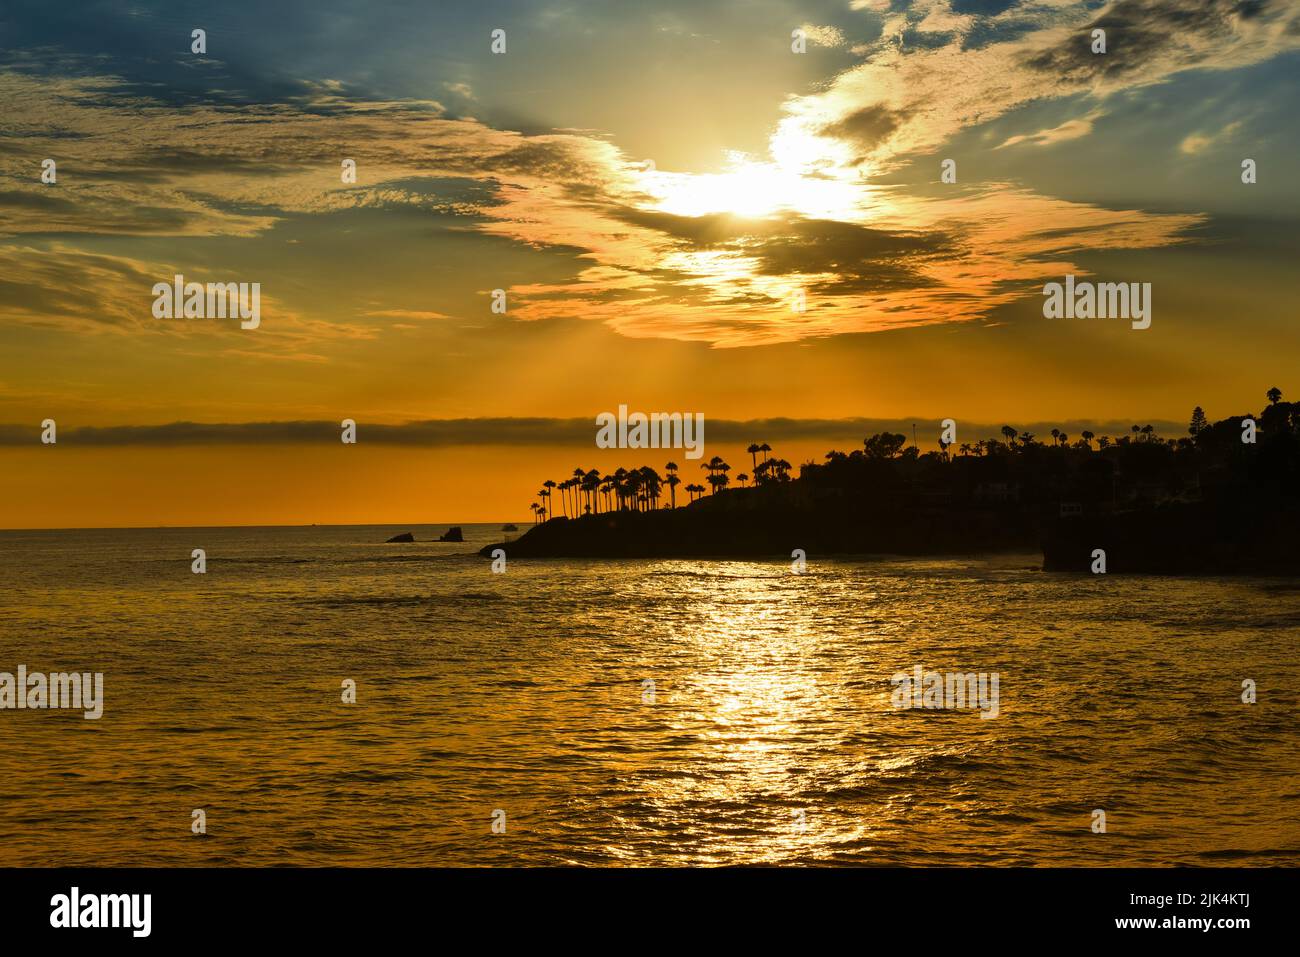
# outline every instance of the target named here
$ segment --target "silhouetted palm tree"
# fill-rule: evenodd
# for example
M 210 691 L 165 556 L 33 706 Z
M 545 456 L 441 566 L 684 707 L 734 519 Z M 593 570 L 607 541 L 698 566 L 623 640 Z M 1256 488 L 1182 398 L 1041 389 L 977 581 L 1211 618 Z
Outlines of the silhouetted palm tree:
M 1266 396 L 1271 405 L 1276 405 L 1281 399 L 1283 394 L 1281 390 L 1274 386 L 1267 391 Z
M 580 491 L 580 487 L 582 480 L 585 475 L 585 471 L 579 467 L 574 470 L 572 474 L 571 488 L 573 489 L 573 495 L 574 509 L 573 514 L 576 518 L 580 513 L 579 503 Z
M 620 468 L 614 474 L 614 495 L 617 510 L 622 511 L 624 506 L 627 505 L 628 489 L 628 469 Z
M 677 476 L 679 469 L 677 463 L 671 461 L 665 464 L 665 468 L 667 475 L 665 482 L 668 486 L 670 491 L 670 507 L 675 509 L 675 487 L 680 484 L 680 480 Z
M 746 450 L 751 456 L 752 464 L 752 468 L 757 469 L 757 464 L 756 455 L 760 450 L 760 446 L 757 444 L 751 443 Z
M 647 510 L 658 508 L 658 500 L 661 494 L 662 479 L 654 469 L 648 466 L 643 466 L 639 471 L 641 476 L 642 484 Z
M 596 496 L 600 482 L 600 475 L 598 470 L 592 469 L 584 474 L 581 480 L 581 487 L 587 499 L 586 511 L 593 514 L 598 513 L 598 503 Z
M 720 457 L 715 455 L 706 463 L 701 463 L 700 467 L 708 470 L 709 474 L 708 481 L 715 491 L 717 487 L 713 480 L 715 474 L 721 470 L 730 468 L 726 464 Z

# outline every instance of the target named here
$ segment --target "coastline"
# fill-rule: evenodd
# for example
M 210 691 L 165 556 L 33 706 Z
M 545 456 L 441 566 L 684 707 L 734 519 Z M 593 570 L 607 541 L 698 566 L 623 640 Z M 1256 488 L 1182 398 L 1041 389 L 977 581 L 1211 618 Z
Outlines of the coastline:
M 514 542 L 493 542 L 478 551 L 486 559 L 502 548 L 509 558 L 733 559 L 738 558 L 793 559 L 798 549 L 805 555 L 926 557 L 1040 551 L 1043 571 L 1057 573 L 1097 573 L 1097 552 L 1105 553 L 1105 574 L 1300 575 L 1300 510 L 1279 507 L 1261 511 L 1229 501 L 1166 504 L 1146 508 L 1063 516 L 1044 508 L 944 508 L 893 502 L 882 508 L 799 508 L 788 503 L 748 508 L 725 505 L 726 498 L 743 499 L 745 494 L 734 492 L 682 508 L 643 512 L 629 510 L 572 518 L 558 517 L 531 527 Z

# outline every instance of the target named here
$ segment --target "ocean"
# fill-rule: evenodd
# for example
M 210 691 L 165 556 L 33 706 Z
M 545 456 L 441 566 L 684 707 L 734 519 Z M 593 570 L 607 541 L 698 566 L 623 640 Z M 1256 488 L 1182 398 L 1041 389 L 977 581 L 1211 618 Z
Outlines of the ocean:
M 91 721 L 75 710 L 0 709 L 0 865 L 919 865 L 1300 865 L 1299 584 L 1286 580 L 1043 574 L 1039 554 L 926 559 L 809 557 L 804 575 L 785 561 L 517 560 L 498 575 L 476 549 L 500 538 L 499 525 L 465 525 L 466 543 L 383 544 L 402 530 L 429 540 L 448 526 L 0 531 L 0 672 L 102 672 L 103 717 Z M 997 674 L 1000 699 L 996 718 L 973 709 L 895 708 L 893 674 L 923 671 Z M 193 548 L 206 550 L 206 574 L 191 572 Z M 1242 703 L 1245 680 L 1255 682 L 1256 703 Z M 345 681 L 355 682 L 355 703 L 343 702 Z

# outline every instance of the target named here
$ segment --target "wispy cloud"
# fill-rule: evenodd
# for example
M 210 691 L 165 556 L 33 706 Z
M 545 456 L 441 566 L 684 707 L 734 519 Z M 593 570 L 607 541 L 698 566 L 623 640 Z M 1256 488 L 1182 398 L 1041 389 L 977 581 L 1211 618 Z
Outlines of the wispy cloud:
M 782 127 L 790 138 L 821 137 L 828 141 L 822 156 L 843 157 L 835 142 L 846 142 L 853 148 L 848 156 L 835 162 L 875 174 L 895 169 L 916 155 L 933 151 L 956 133 L 1034 101 L 1086 94 L 1102 101 L 1113 94 L 1161 83 L 1190 69 L 1231 70 L 1263 61 L 1300 46 L 1300 8 L 1286 0 L 1116 0 L 1098 11 L 1093 4 L 1072 2 L 1018 6 L 992 4 L 983 8 L 1000 11 L 989 17 L 949 16 L 948 0 L 919 0 L 889 17 L 879 42 L 864 49 L 864 62 L 839 74 L 823 91 L 789 99 Z M 856 116 L 889 117 L 890 124 L 864 139 L 844 126 Z M 966 42 L 977 23 L 990 31 L 993 40 L 974 47 Z M 1107 53 L 1091 53 L 1091 31 L 1107 30 Z M 910 46 L 895 40 L 909 32 L 928 41 Z M 962 8 L 977 11 L 982 5 L 968 4 Z
M 819 25 L 805 23 L 799 27 L 810 42 L 816 45 L 833 48 L 844 46 L 847 42 L 844 34 L 838 27 Z
M 1068 120 L 1054 127 L 1027 134 L 1014 135 L 1008 138 L 995 149 L 1001 149 L 1023 144 L 1038 146 L 1049 146 L 1083 137 L 1092 132 L 1094 121 L 1103 114 L 1100 110 L 1095 110 L 1083 117 Z
M 1196 155 L 1206 150 L 1217 142 L 1232 138 L 1242 126 L 1241 120 L 1230 123 L 1215 133 L 1196 133 L 1190 134 L 1182 140 L 1179 146 L 1180 151 L 1189 155 Z

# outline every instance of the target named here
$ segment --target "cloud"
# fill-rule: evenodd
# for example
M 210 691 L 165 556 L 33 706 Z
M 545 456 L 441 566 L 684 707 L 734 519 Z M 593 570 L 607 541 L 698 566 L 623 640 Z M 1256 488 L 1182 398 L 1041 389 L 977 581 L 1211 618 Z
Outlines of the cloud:
M 1086 94 L 1101 100 L 1113 94 L 1165 82 L 1178 73 L 1194 69 L 1228 70 L 1255 64 L 1300 46 L 1300 7 L 1288 0 L 1118 0 L 1097 11 L 1090 3 L 1070 2 L 1001 8 L 1001 4 L 965 4 L 959 9 L 995 15 L 946 18 L 947 0 L 920 0 L 889 17 L 879 42 L 865 50 L 865 61 L 843 72 L 818 92 L 789 99 L 782 124 L 788 135 L 825 138 L 830 156 L 837 138 L 864 145 L 853 129 L 854 117 L 887 118 L 895 122 L 867 124 L 871 142 L 865 153 L 855 151 L 846 166 L 864 167 L 870 176 L 897 169 L 919 154 L 931 152 L 961 130 L 992 120 L 1032 101 Z M 906 33 L 952 35 L 938 45 L 898 43 Z M 1107 30 L 1107 54 L 1092 54 L 1089 34 L 1094 27 Z M 990 29 L 993 39 L 973 48 L 965 40 L 979 26 Z
M 43 248 L 17 245 L 0 245 L 0 299 L 8 319 L 33 325 L 72 329 L 79 332 L 139 330 L 150 315 L 150 288 L 164 274 L 128 257 L 91 253 L 58 244 Z
M 869 150 L 881 143 L 900 126 L 904 118 L 904 114 L 879 105 L 871 105 L 858 110 L 821 128 L 821 133 L 832 138 L 851 141 L 857 146 Z
M 378 318 L 408 319 L 425 321 L 432 320 L 442 320 L 454 318 L 436 311 L 422 310 L 394 309 L 383 309 L 366 312 L 367 316 Z
M 1068 120 L 1054 127 L 1029 134 L 1013 135 L 1000 144 L 996 149 L 1002 149 L 1021 144 L 1028 144 L 1038 146 L 1048 146 L 1083 137 L 1092 132 L 1094 121 L 1102 115 L 1101 110 L 1095 110 L 1084 117 Z
M 7 320 L 77 334 L 123 335 L 169 338 L 180 344 L 180 349 L 208 357 L 216 355 L 239 355 L 283 361 L 320 362 L 324 358 L 311 350 L 328 341 L 373 338 L 373 330 L 360 325 L 308 319 L 289 306 L 271 288 L 260 291 L 261 324 L 256 331 L 241 329 L 236 321 L 189 319 L 158 320 L 152 313 L 154 283 L 171 282 L 179 270 L 173 264 L 79 249 L 61 241 L 36 245 L 0 244 L 0 300 Z M 218 274 L 213 281 L 228 281 L 231 277 Z
M 1199 154 L 1217 142 L 1222 140 L 1231 138 L 1242 126 L 1242 121 L 1235 121 L 1228 124 L 1216 133 L 1209 134 L 1197 133 L 1190 134 L 1180 142 L 1179 148 L 1182 153 L 1189 155 Z
M 836 27 L 807 24 L 803 24 L 799 29 L 803 31 L 808 40 L 817 45 L 834 48 L 846 46 L 846 41 L 844 33 Z
M 1204 219 L 1199 216 L 1119 210 L 1049 198 L 1009 184 L 991 183 L 977 190 L 958 190 L 946 199 L 921 198 L 898 191 L 880 191 L 873 225 L 796 217 L 757 221 L 725 216 L 686 217 L 622 210 L 618 216 L 672 242 L 656 259 L 655 271 L 637 286 L 621 273 L 602 275 L 601 281 L 521 287 L 522 303 L 511 311 L 523 319 L 578 317 L 600 321 L 632 338 L 670 337 L 728 347 L 796 341 L 853 332 L 867 332 L 975 320 L 1031 291 L 1036 295 L 1047 278 L 1087 272 L 1071 256 L 1080 249 L 1129 249 L 1172 244 Z M 798 292 L 806 297 L 806 310 L 797 313 L 791 305 Z
M 518 274 L 509 290 L 511 320 L 586 319 L 633 338 L 669 338 L 738 348 L 907 326 L 978 321 L 1051 275 L 1083 271 L 1073 259 L 1085 249 L 1147 249 L 1183 242 L 1204 217 L 1109 209 L 1037 194 L 1011 182 L 952 187 L 941 194 L 881 180 L 965 130 L 1037 100 L 1081 95 L 1088 112 L 1051 128 L 1006 138 L 999 148 L 1062 143 L 1090 134 L 1108 96 L 1160 82 L 1187 68 L 1223 69 L 1255 63 L 1300 44 L 1300 8 L 1274 0 L 1183 2 L 1175 0 L 1119 0 L 1098 11 L 1083 3 L 918 2 L 907 5 L 853 4 L 885 17 L 884 31 L 859 62 L 806 95 L 789 97 L 764 155 L 734 154 L 720 173 L 649 169 L 599 134 L 575 131 L 524 133 L 450 115 L 437 100 L 368 100 L 339 80 L 298 81 L 273 103 L 172 102 L 142 86 L 54 59 L 57 76 L 26 66 L 0 72 L 0 96 L 7 104 L 0 135 L 22 146 L 0 153 L 6 187 L 0 207 L 0 304 L 15 321 L 66 329 L 138 327 L 140 290 L 171 274 L 154 252 L 108 256 L 96 241 L 215 239 L 255 243 L 288 219 L 401 208 L 441 214 L 428 228 L 554 254 L 569 270 L 542 280 Z M 313 339 L 374 336 L 378 327 L 311 319 L 304 304 L 284 299 L 277 357 L 321 358 Z M 428 320 L 388 302 L 364 304 L 371 318 Z M 1108 30 L 1108 54 L 1091 54 L 1087 31 L 1098 23 Z M 39 163 L 47 155 L 59 161 L 58 186 L 39 184 Z M 340 161 L 357 160 L 357 184 L 340 182 Z M 1184 152 L 1204 150 L 1212 139 L 1197 132 L 1184 141 Z M 992 31 L 978 46 L 965 43 L 977 28 Z M 808 308 L 790 308 L 800 294 Z
M 77 428 L 60 424 L 59 446 L 96 448 L 261 445 L 338 444 L 341 424 L 333 421 L 274 421 L 266 422 L 220 423 L 175 422 L 166 424 Z M 590 450 L 596 428 L 594 415 L 590 418 L 466 418 L 416 421 L 398 424 L 357 422 L 357 431 L 367 444 L 419 448 L 474 446 L 571 446 Z M 883 431 L 902 432 L 910 436 L 913 424 L 921 426 L 917 436 L 924 442 L 938 436 L 939 424 L 929 419 L 827 418 L 770 418 L 743 420 L 706 418 L 705 433 L 710 444 L 816 440 L 823 439 L 852 449 L 867 436 Z M 1055 426 L 1074 436 L 1086 428 L 1099 435 L 1129 434 L 1131 422 L 1071 420 L 1064 422 L 1013 423 L 1018 430 L 1043 436 Z M 40 429 L 37 425 L 0 424 L 0 446 L 26 446 L 40 443 Z M 1003 423 L 962 423 L 962 434 L 969 440 L 999 437 Z M 1151 422 L 1159 434 L 1181 434 L 1186 426 L 1171 422 Z M 628 450 L 633 457 L 641 450 Z

